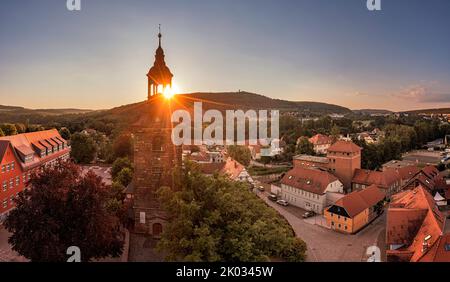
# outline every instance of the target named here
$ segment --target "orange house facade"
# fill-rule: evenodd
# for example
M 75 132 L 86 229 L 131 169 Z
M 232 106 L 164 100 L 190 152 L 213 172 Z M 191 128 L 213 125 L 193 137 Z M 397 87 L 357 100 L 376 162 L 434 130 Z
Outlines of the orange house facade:
M 14 208 L 14 200 L 20 192 L 27 188 L 27 183 L 30 179 L 32 174 L 39 172 L 43 165 L 51 164 L 55 163 L 58 159 L 68 159 L 70 154 L 70 148 L 65 140 L 59 134 L 56 129 L 44 131 L 27 133 L 12 136 L 0 137 L 0 186 L 0 221 L 3 220 L 10 210 Z
M 384 192 L 376 186 L 373 185 L 364 190 L 356 191 L 351 193 L 338 200 L 337 202 L 325 210 L 324 213 L 327 223 L 333 230 L 344 233 L 352 234 L 359 231 L 379 215 L 380 215 L 383 209 L 382 204 L 385 198 Z

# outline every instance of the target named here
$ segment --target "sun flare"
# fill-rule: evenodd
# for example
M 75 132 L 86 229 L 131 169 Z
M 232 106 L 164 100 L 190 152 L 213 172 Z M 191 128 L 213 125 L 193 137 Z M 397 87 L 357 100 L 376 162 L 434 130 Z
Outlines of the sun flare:
M 163 96 L 167 99 L 171 99 L 172 98 L 176 95 L 180 93 L 180 89 L 179 88 L 176 84 L 172 84 L 171 88 L 170 86 L 165 87 L 162 92 Z

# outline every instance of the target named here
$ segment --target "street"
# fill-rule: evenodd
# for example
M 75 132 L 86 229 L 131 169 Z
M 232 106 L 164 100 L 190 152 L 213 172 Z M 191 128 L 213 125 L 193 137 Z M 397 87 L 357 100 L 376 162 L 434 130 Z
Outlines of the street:
M 304 219 L 295 215 L 290 211 L 290 207 L 283 207 L 278 204 L 267 199 L 265 194 L 257 192 L 258 196 L 266 202 L 270 206 L 279 212 L 289 223 L 292 227 L 297 237 L 305 241 L 308 249 L 307 254 L 307 261 L 312 262 L 358 262 L 365 261 L 366 256 L 365 253 L 369 246 L 378 245 L 383 245 L 383 241 L 379 244 L 379 238 L 382 238 L 385 228 L 385 213 L 356 234 L 352 235 L 342 234 L 320 226 L 306 222 Z

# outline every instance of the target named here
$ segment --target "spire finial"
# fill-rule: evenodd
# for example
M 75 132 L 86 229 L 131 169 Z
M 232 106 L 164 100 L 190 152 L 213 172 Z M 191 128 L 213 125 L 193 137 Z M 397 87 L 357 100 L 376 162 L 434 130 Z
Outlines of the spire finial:
M 161 47 L 161 36 L 162 38 L 161 29 L 161 24 L 159 24 L 159 31 L 158 35 L 159 41 L 159 47 Z

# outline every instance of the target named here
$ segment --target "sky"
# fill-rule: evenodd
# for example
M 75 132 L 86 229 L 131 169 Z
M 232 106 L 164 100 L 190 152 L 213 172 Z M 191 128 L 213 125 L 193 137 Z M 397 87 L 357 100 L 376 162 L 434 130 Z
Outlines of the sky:
M 136 0 L 81 0 L 81 11 L 68 11 L 65 0 L 1 0 L 0 5 L 0 104 L 39 108 L 71 108 L 104 109 L 145 100 L 147 95 L 146 74 L 153 63 L 157 42 L 158 24 L 162 25 L 162 41 L 167 63 L 174 75 L 174 81 L 183 93 L 200 92 L 225 92 L 242 90 L 284 100 L 325 102 L 356 109 L 371 108 L 397 110 L 443 107 L 450 107 L 450 0 L 381 0 L 382 11 L 368 11 L 365 0 Z

